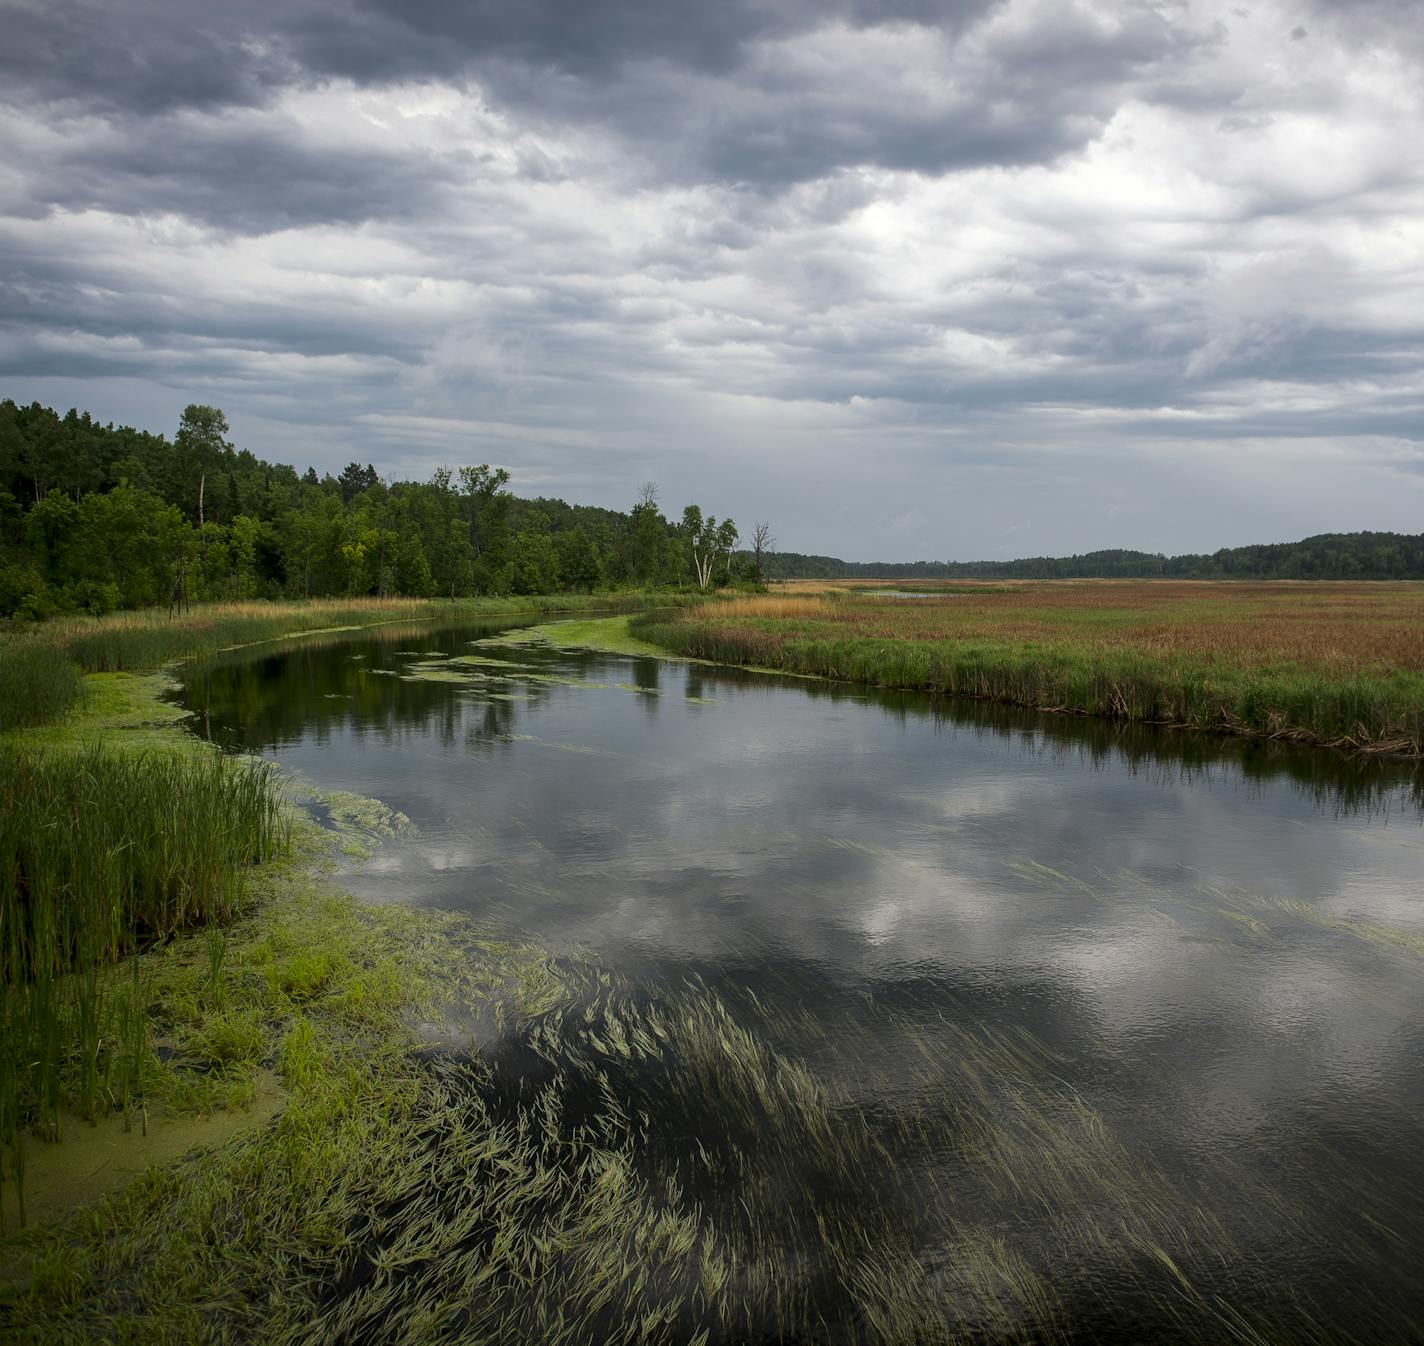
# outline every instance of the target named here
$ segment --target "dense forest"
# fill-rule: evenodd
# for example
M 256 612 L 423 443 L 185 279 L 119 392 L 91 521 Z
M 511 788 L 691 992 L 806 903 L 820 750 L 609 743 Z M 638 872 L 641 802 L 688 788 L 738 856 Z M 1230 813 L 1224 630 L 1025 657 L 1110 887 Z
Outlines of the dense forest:
M 181 605 L 197 600 L 345 595 L 460 596 L 716 583 L 755 578 L 756 567 L 739 559 L 736 527 L 690 506 L 673 522 L 662 515 L 650 482 L 627 513 L 550 499 L 521 499 L 507 490 L 508 473 L 485 465 L 438 470 L 428 482 L 384 482 L 371 465 L 350 464 L 336 477 L 268 462 L 232 444 L 220 409 L 189 405 L 173 438 L 93 421 L 89 414 L 0 401 L 0 617 L 37 618 L 59 611 L 103 612 L 122 607 Z

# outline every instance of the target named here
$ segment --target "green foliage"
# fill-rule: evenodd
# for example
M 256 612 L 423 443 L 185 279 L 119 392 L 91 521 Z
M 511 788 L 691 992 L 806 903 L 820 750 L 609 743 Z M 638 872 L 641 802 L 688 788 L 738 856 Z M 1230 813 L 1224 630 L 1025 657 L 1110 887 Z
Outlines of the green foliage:
M 0 401 L 0 619 L 36 620 L 60 611 L 92 613 L 159 605 L 181 611 L 193 602 L 312 597 L 463 597 L 682 584 L 690 572 L 681 531 L 662 516 L 652 498 L 643 499 L 628 513 L 511 496 L 507 470 L 485 464 L 437 469 L 429 482 L 383 482 L 372 465 L 349 464 L 337 478 L 270 463 L 234 446 L 221 409 L 195 404 L 185 408 L 174 440 L 98 423 L 83 415 Z

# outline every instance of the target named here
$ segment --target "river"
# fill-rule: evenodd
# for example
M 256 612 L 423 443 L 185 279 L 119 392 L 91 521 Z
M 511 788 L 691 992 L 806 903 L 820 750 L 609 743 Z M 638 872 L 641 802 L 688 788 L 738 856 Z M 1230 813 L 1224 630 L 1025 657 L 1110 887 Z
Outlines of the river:
M 774 1295 L 753 1275 L 720 1289 L 746 1306 L 721 1339 L 881 1340 L 931 1320 L 970 1340 L 1402 1340 L 1424 1318 L 1424 846 L 1419 778 L 1410 766 L 679 662 L 566 648 L 508 624 L 389 628 L 227 656 L 192 672 L 181 694 L 198 730 L 231 749 L 259 753 L 319 790 L 380 799 L 401 824 L 341 877 L 356 894 L 461 911 L 489 928 L 529 938 L 625 990 L 630 1007 L 716 1003 L 732 1045 L 777 1079 L 774 1101 L 748 1102 L 738 1081 L 669 1087 L 685 1056 L 650 1070 L 611 1050 L 586 1069 L 642 1112 L 642 1164 L 683 1183 L 732 1245 L 752 1246 L 785 1282 Z M 470 1006 L 470 1041 L 511 1078 L 539 1070 L 526 1024 L 492 1026 Z

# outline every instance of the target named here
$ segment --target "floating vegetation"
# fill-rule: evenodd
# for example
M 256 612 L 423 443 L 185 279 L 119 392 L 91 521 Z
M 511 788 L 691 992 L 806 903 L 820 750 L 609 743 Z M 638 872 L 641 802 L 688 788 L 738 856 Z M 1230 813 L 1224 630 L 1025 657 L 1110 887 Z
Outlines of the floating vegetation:
M 526 628 L 521 639 L 528 643 L 545 643 L 554 648 L 584 650 L 640 657 L 667 658 L 667 652 L 632 634 L 630 627 L 631 615 L 589 619 L 572 619 Z
M 518 742 L 527 743 L 560 751 L 582 755 L 621 758 L 627 758 L 629 754 L 586 745 L 550 740 L 528 734 L 506 733 L 498 736 L 498 741 L 511 743 Z
M 541 671 L 539 665 L 499 659 L 487 656 L 459 655 L 445 658 L 441 663 L 429 662 L 409 665 L 401 676 L 404 680 L 472 684 L 491 682 L 529 683 L 599 689 L 608 689 L 611 685 L 561 673 Z
M 525 670 L 535 670 L 537 665 L 489 656 L 464 654 L 451 657 L 449 663 L 459 666 L 485 667 L 509 673 Z
M 307 783 L 293 780 L 287 783 L 287 792 L 291 798 L 306 805 L 309 813 L 325 826 L 352 840 L 377 841 L 414 835 L 415 828 L 408 816 L 377 799 L 351 792 L 320 789 Z
M 439 682 L 464 685 L 469 684 L 477 680 L 476 676 L 445 668 L 417 666 L 413 665 L 399 675 L 400 680 L 408 682 Z
M 588 679 L 548 673 L 521 672 L 514 676 L 519 680 L 542 684 L 576 687 L 594 690 L 613 690 L 613 684 L 599 682 Z

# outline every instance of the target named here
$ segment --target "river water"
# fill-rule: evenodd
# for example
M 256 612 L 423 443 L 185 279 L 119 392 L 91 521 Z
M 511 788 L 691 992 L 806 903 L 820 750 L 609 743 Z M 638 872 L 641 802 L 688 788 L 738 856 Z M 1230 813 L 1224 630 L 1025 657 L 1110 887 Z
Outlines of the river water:
M 621 1087 L 645 1111 L 650 1163 L 680 1175 L 712 1216 L 757 1232 L 787 1293 L 744 1290 L 749 1307 L 723 1340 L 930 1339 L 929 1321 L 976 1340 L 1406 1340 L 1424 1325 L 1424 844 L 1419 777 L 1407 766 L 676 662 L 564 648 L 505 625 L 394 628 L 225 658 L 191 673 L 182 695 L 200 731 L 229 748 L 262 754 L 320 790 L 377 798 L 409 821 L 341 879 L 356 894 L 457 910 L 606 973 L 647 1003 L 708 996 L 786 1070 L 804 1071 L 850 1160 L 817 1158 L 778 1122 L 738 1120 L 739 1169 L 706 1158 L 729 1141 L 713 1084 L 693 1117 L 676 1091 L 630 1069 Z M 512 1072 L 530 1065 L 519 1045 L 493 1039 L 472 1010 L 471 1034 Z M 866 1305 L 894 1305 L 898 1329 Z

